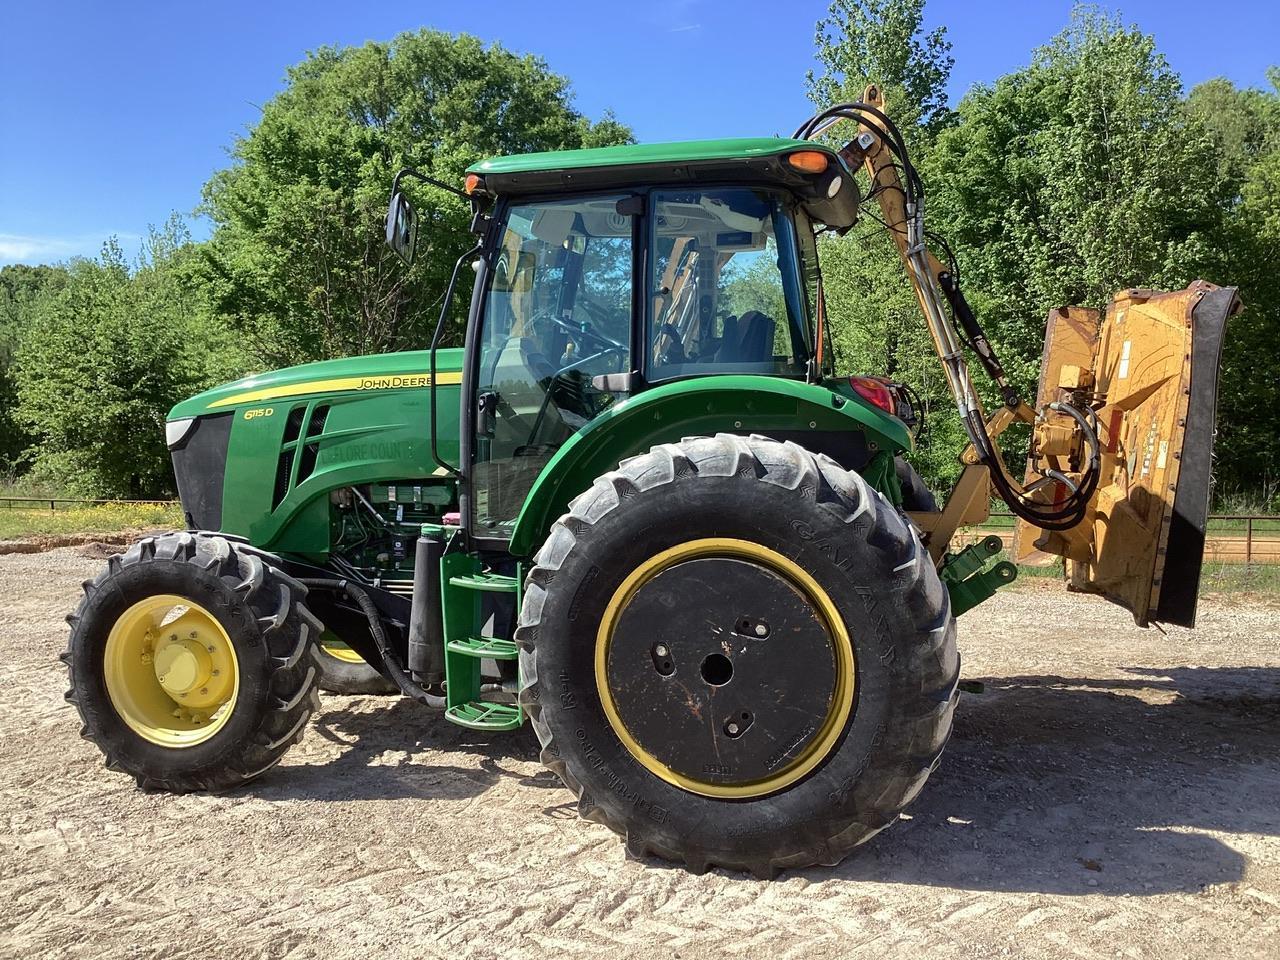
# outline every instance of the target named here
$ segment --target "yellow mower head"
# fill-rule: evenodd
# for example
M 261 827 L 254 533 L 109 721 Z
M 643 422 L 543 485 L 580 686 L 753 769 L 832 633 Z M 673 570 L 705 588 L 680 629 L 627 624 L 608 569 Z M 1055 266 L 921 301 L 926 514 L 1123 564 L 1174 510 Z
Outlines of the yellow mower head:
M 1036 491 L 1042 502 L 1052 503 L 1072 481 L 1083 453 L 1077 423 L 1054 408 L 1059 402 L 1090 412 L 1101 450 L 1101 475 L 1082 522 L 1068 530 L 1046 531 L 1020 522 L 1016 551 L 1019 562 L 1035 562 L 1049 555 L 1064 556 L 1070 588 L 1102 594 L 1132 611 L 1140 626 L 1152 621 L 1193 626 L 1209 498 L 1219 360 L 1226 320 L 1241 308 L 1236 291 L 1198 280 L 1180 292 L 1129 290 L 1118 295 L 1104 313 L 1072 306 L 1049 313 L 1036 409 L 1043 412 L 1035 427 L 1027 481 L 1060 473 L 1063 478 Z

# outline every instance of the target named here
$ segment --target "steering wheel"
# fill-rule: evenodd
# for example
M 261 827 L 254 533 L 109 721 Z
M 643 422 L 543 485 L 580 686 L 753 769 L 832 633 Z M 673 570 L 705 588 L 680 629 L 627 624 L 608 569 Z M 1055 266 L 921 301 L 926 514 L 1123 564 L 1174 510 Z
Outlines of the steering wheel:
M 533 318 L 533 322 L 543 319 L 548 320 L 572 338 L 585 341 L 587 345 L 601 352 L 624 351 L 628 350 L 627 345 L 597 332 L 588 326 L 575 324 L 550 311 L 544 311 Z

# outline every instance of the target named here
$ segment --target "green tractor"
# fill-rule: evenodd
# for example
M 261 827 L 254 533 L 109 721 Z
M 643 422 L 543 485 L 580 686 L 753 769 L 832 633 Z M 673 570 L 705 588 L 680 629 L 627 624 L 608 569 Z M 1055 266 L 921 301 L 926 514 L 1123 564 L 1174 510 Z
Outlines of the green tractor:
M 993 491 L 1020 516 L 1019 557 L 1063 556 L 1071 585 L 1126 604 L 1140 621 L 1193 622 L 1208 489 L 1218 351 L 1235 292 L 1201 283 L 1171 295 L 1130 289 L 1104 313 L 1067 307 L 1051 314 L 1041 387 L 1032 407 L 1016 395 L 959 289 L 954 264 L 942 265 L 924 246 L 924 189 L 874 87 L 859 101 L 819 113 L 792 137 L 628 146 L 489 159 L 469 169 L 463 191 L 404 170 L 393 184 L 387 241 L 409 262 L 419 224 L 404 187 L 415 178 L 458 193 L 471 205 L 475 246 L 459 256 L 430 349 L 309 364 L 229 383 L 177 404 L 165 426 L 188 529 L 139 541 L 85 585 L 64 657 L 85 736 L 143 788 L 179 791 L 232 789 L 266 772 L 303 733 L 323 682 L 360 693 L 391 687 L 456 725 L 496 733 L 533 725 L 545 763 L 577 797 L 580 814 L 622 833 L 631 853 L 770 875 L 784 867 L 834 863 L 897 818 L 936 766 L 950 731 L 960 677 L 954 620 L 1017 575 L 996 537 L 953 550 L 955 531 L 984 519 Z M 848 230 L 860 216 L 859 168 L 895 237 L 970 439 L 960 480 L 940 509 L 907 462 L 920 409 L 909 388 L 882 378 L 836 375 L 818 257 L 818 235 Z M 475 270 L 464 348 L 440 347 L 459 274 Z M 1025 478 L 1005 467 L 995 436 L 1018 420 L 1032 425 L 1033 447 Z M 1002 390 L 1003 407 L 988 417 L 968 376 L 965 346 Z M 832 146 L 831 127 L 850 122 L 854 139 Z

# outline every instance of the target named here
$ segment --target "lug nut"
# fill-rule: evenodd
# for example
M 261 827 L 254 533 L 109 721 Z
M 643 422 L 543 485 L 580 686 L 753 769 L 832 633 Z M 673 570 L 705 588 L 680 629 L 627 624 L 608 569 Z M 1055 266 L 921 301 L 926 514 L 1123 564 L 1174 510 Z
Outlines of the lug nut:
M 196 631 L 192 630 L 189 635 L 191 639 L 195 639 L 198 635 Z
M 215 649 L 213 645 L 208 645 L 206 650 L 210 653 L 213 653 Z
M 220 671 L 218 669 L 214 669 L 210 672 L 212 676 L 216 676 L 220 675 Z
M 655 649 L 655 653 L 660 657 L 664 657 L 668 655 L 669 651 L 666 645 L 658 644 Z
M 207 695 L 209 689 L 205 688 L 201 688 L 200 693 L 202 695 Z
M 758 637 L 765 637 L 768 633 L 768 627 L 763 623 L 758 623 L 755 628 L 755 632 Z
M 727 726 L 727 731 L 730 736 L 736 736 L 739 732 L 740 729 L 737 723 L 730 722 Z
M 150 663 L 153 659 L 152 654 L 148 652 L 144 652 L 141 656 L 142 662 L 146 663 Z

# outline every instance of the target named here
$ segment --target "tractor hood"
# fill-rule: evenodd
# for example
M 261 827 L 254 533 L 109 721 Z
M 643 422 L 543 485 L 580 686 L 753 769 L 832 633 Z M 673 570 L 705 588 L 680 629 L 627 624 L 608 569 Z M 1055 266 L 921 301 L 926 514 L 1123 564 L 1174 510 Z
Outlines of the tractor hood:
M 167 419 L 172 421 L 231 411 L 246 406 L 269 406 L 276 402 L 339 393 L 420 388 L 432 385 L 429 351 L 406 351 L 396 353 L 353 357 L 310 363 L 254 375 L 215 387 L 181 402 L 170 411 Z M 455 385 L 461 382 L 462 351 L 457 348 L 437 351 L 436 383 Z
M 310 363 L 245 378 L 213 388 L 176 405 L 169 414 L 165 435 L 187 524 L 192 529 L 218 530 L 250 538 L 256 545 L 320 556 L 329 546 L 328 492 L 358 483 L 425 478 L 431 473 L 429 398 L 437 396 L 442 429 L 441 453 L 457 459 L 462 350 L 438 350 L 433 381 L 429 351 L 412 351 Z

